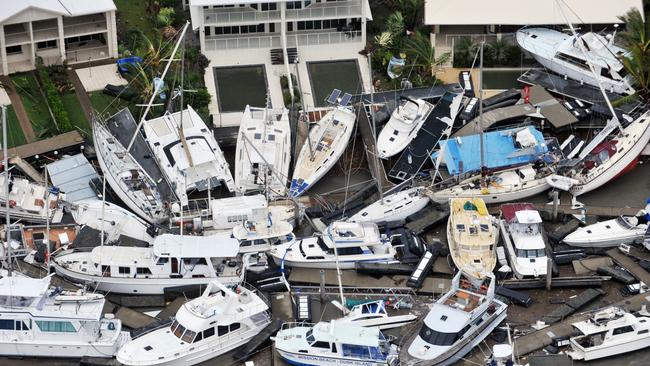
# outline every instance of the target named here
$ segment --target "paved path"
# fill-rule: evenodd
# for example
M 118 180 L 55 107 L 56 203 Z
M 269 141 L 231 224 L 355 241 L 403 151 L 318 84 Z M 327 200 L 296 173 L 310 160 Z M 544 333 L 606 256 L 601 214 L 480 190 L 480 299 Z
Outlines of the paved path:
M 75 70 L 66 70 L 67 75 L 69 80 L 73 83 L 75 89 L 75 93 L 80 104 L 83 110 L 87 120 L 90 126 L 92 127 L 92 119 L 93 109 L 91 101 L 80 79 Z
M 33 127 L 24 107 L 24 106 L 20 97 L 17 93 L 11 80 L 9 76 L 0 76 L 0 82 L 5 86 L 5 90 L 8 95 L 17 117 L 25 138 L 27 144 L 36 141 L 36 136 Z

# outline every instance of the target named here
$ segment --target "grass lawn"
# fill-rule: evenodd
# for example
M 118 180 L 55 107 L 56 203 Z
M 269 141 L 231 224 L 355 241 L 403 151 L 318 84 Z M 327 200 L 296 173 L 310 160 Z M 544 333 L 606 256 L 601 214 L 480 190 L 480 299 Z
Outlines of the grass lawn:
M 82 108 L 74 92 L 69 92 L 62 95 L 61 94 L 61 98 L 63 105 L 67 112 L 69 116 L 70 121 L 80 132 L 83 136 L 87 137 L 91 137 L 92 133 L 91 128 L 89 124 Z
M 27 73 L 13 74 L 11 78 L 22 100 L 26 111 L 32 123 L 37 138 L 49 137 L 57 131 L 54 125 L 45 100 L 42 94 L 39 86 L 32 71 Z
M 156 39 L 158 37 L 153 20 L 153 17 L 148 14 L 146 8 L 146 1 L 124 0 L 113 0 L 118 10 L 117 13 L 117 23 L 118 29 L 123 30 L 125 36 L 130 29 L 140 29 L 148 37 L 152 40 Z M 130 48 L 130 40 L 121 40 Z
M 135 106 L 135 104 L 103 93 L 100 91 L 89 93 L 89 95 L 93 108 L 99 113 L 103 116 L 107 115 L 112 115 L 116 113 L 125 107 L 129 108 L 134 118 L 138 121 L 139 119 L 139 108 Z
M 8 130 L 7 139 L 7 144 L 9 148 L 22 145 L 26 143 L 24 135 L 17 118 L 14 110 L 12 106 L 7 106 L 7 132 Z M 0 124 L 0 144 L 3 142 L 2 129 Z

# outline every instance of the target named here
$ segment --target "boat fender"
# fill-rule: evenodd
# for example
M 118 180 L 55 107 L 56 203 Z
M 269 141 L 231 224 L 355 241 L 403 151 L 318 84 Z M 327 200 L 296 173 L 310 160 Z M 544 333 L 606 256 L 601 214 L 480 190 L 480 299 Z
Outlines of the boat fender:
M 14 200 L 9 200 L 8 203 L 9 201 L 9 206 L 10 208 L 14 208 L 16 205 L 16 201 Z
M 116 329 L 114 322 L 109 322 L 108 325 L 108 330 L 113 331 Z

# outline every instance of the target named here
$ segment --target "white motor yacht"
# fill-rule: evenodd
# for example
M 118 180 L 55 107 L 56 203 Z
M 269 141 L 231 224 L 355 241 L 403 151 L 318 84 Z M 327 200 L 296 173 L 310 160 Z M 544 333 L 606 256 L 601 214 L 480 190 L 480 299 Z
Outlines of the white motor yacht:
M 633 216 L 621 216 L 617 218 L 600 222 L 580 228 L 566 236 L 562 241 L 566 244 L 578 247 L 590 247 L 594 248 L 619 246 L 621 244 L 630 244 L 636 241 L 642 241 L 648 228 L 648 223 L 644 222 Z
M 0 279 L 0 329 L 3 335 L 0 339 L 0 353 L 4 356 L 26 357 L 71 358 L 93 357 L 112 358 L 121 346 L 130 340 L 129 332 L 123 331 L 121 321 L 109 313 L 102 316 L 105 300 L 103 295 L 86 293 L 81 290 L 74 292 L 63 291 L 58 288 L 50 287 L 51 275 L 41 279 L 36 279 L 20 276 L 5 276 Z
M 514 203 L 501 205 L 502 219 L 499 223 L 503 240 L 508 256 L 510 264 L 516 277 L 520 279 L 527 277 L 539 277 L 546 276 L 547 268 L 546 238 L 541 217 L 532 204 L 526 203 Z
M 350 309 L 344 308 L 345 316 L 339 319 L 340 322 L 348 322 L 352 324 L 360 325 L 366 327 L 377 327 L 382 330 L 397 328 L 404 326 L 417 320 L 417 316 L 411 313 L 400 315 L 396 315 L 390 316 L 386 309 L 386 303 L 382 300 L 377 300 L 355 305 Z
M 603 36 L 593 32 L 582 34 L 573 35 L 546 28 L 525 28 L 518 31 L 516 35 L 517 41 L 521 48 L 528 52 L 541 64 L 547 69 L 563 76 L 597 87 L 599 81 L 605 89 L 611 92 L 621 94 L 634 94 L 632 75 L 628 75 L 619 57 L 623 55 L 629 55 L 628 51 L 614 45 L 614 37 L 609 39 Z M 590 72 L 587 62 L 589 62 L 594 66 L 598 79 Z M 577 42 L 581 42 L 587 54 L 582 52 L 581 47 Z
M 286 323 L 273 339 L 275 349 L 286 362 L 293 365 L 316 366 L 355 365 L 380 366 L 395 366 L 399 364 L 397 346 L 392 346 L 377 327 L 366 327 L 339 320 L 314 324 L 304 323 Z
M 8 208 L 12 218 L 17 219 L 21 219 L 28 222 L 43 223 L 49 220 L 50 223 L 56 223 L 60 222 L 63 216 L 63 207 L 59 201 L 59 196 L 65 197 L 54 188 L 48 188 L 41 184 L 31 182 L 25 178 L 13 175 L 9 171 L 9 179 L 6 178 L 7 173 L 3 171 L 0 175 L 0 202 L 3 211 Z M 9 198 L 5 196 L 6 184 L 8 184 L 9 192 Z M 46 205 L 49 198 L 49 210 Z
M 204 191 L 223 184 L 232 193 L 235 189 L 235 184 L 227 162 L 212 132 L 194 109 L 188 105 L 187 109 L 173 113 L 168 112 L 158 118 L 147 120 L 143 123 L 143 130 L 147 136 L 146 140 L 154 154 L 162 171 L 175 190 L 177 197 L 182 197 L 186 191 Z
M 466 279 L 461 269 L 452 281 L 452 289 L 434 303 L 424 320 L 420 331 L 408 339 L 400 355 L 401 365 L 450 365 L 460 360 L 487 337 L 506 317 L 507 305 L 496 299 L 494 293 L 496 285 L 496 280 L 492 274 L 486 274 L 483 281 L 477 283 L 469 277 Z
M 245 265 L 239 253 L 239 241 L 233 238 L 218 236 L 196 236 L 165 234 L 156 237 L 153 242 L 153 246 L 145 248 L 139 247 L 99 246 L 89 251 L 81 249 L 71 249 L 63 251 L 54 258 L 53 263 L 56 273 L 77 283 L 87 284 L 101 291 L 128 294 L 163 294 L 166 288 L 182 286 L 192 286 L 205 285 L 216 278 L 228 285 L 239 283 L 245 271 Z
M 413 139 L 417 136 L 420 129 L 433 109 L 433 105 L 421 99 L 412 99 L 408 97 L 402 96 L 399 103 L 396 108 L 392 113 L 390 119 L 381 131 L 377 139 L 378 158 L 387 159 L 397 154 L 406 148 Z
M 497 258 L 496 249 L 499 237 L 496 220 L 488 211 L 484 201 L 479 198 L 455 198 L 450 200 L 450 214 L 447 225 L 447 236 L 451 257 L 456 267 L 469 275 L 479 279 L 483 279 L 486 273 L 491 273 L 495 266 Z
M 298 197 L 311 187 L 331 170 L 345 151 L 352 135 L 356 118 L 354 111 L 347 106 L 337 105 L 324 116 L 311 129 L 309 133 L 309 139 L 305 142 L 295 163 L 295 167 L 290 186 L 290 196 Z
M 401 221 L 425 208 L 430 200 L 424 187 L 414 187 L 390 194 L 379 200 L 369 205 L 349 218 L 348 221 L 361 223 L 365 222 L 376 223 L 396 221 Z
M 293 233 L 293 225 L 285 221 L 257 222 L 247 220 L 241 224 L 234 227 L 232 231 L 232 236 L 240 242 L 240 253 L 257 252 L 264 252 L 270 250 L 272 247 L 295 241 L 295 237 Z
M 633 314 L 621 308 L 610 307 L 603 310 L 593 313 L 589 319 L 571 324 L 579 335 L 571 336 L 570 341 L 571 351 L 566 353 L 573 359 L 588 361 L 613 356 L 624 353 L 640 350 L 650 346 L 650 314 Z
M 126 366 L 149 366 L 194 365 L 214 358 L 247 343 L 272 321 L 267 301 L 254 289 L 236 284 L 234 290 L 223 285 L 217 280 L 212 280 L 200 297 L 187 302 L 180 307 L 171 325 L 145 334 L 133 340 L 122 347 L 117 355 L 117 361 Z
M 321 236 L 298 239 L 294 242 L 282 244 L 271 249 L 270 254 L 279 266 L 283 263 L 287 266 L 292 267 L 334 269 L 338 266 L 342 269 L 354 269 L 357 262 L 396 263 L 395 255 L 396 251 L 388 240 L 380 235 L 378 228 L 374 223 L 352 223 L 337 221 L 327 227 Z
M 250 192 L 268 192 L 269 197 L 286 196 L 289 178 L 289 169 L 291 158 L 291 133 L 287 109 L 276 110 L 272 109 L 251 107 L 247 105 L 244 111 L 238 135 L 235 162 L 235 183 L 237 191 L 243 194 Z

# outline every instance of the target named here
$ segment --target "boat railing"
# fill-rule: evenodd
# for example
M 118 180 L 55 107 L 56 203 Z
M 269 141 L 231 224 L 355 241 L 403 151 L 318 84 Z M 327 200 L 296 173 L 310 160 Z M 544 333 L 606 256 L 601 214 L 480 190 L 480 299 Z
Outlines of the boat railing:
M 281 327 L 281 331 L 300 327 L 314 327 L 315 325 L 314 323 L 308 322 L 284 322 Z
M 209 218 L 210 216 L 210 201 L 206 198 L 201 198 L 197 199 L 188 200 L 187 204 L 181 207 L 184 219 L 190 219 L 194 217 Z M 180 212 L 175 212 L 173 218 L 176 223 L 180 220 Z

